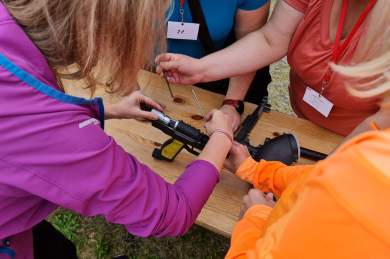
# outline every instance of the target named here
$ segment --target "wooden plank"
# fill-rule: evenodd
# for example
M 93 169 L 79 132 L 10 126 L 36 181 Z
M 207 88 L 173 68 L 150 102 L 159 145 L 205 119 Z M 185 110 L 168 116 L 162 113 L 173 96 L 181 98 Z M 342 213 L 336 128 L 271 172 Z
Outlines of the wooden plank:
M 169 138 L 160 131 L 152 127 L 149 123 L 132 120 L 108 120 L 106 124 L 106 132 L 110 135 L 128 152 L 133 154 L 141 161 L 149 166 L 165 179 L 171 183 L 175 181 L 185 168 L 196 157 L 184 151 L 172 162 L 159 161 L 152 158 L 151 154 L 154 148 Z M 220 181 L 197 219 L 197 224 L 225 236 L 230 236 L 239 215 L 242 199 L 249 189 L 249 184 L 240 181 L 235 175 L 223 170 Z M 342 137 L 321 128 L 307 121 L 272 111 L 263 115 L 251 134 L 250 138 L 253 145 L 263 143 L 266 137 L 273 137 L 274 133 L 292 132 L 298 136 L 302 146 L 323 152 L 329 153 L 342 141 Z M 165 112 L 174 118 L 182 120 L 198 128 L 203 129 L 203 121 L 192 120 L 191 116 L 197 115 L 197 108 L 192 97 L 191 87 L 172 85 L 174 96 L 181 98 L 184 102 L 179 104 L 172 101 L 165 82 L 157 75 L 144 71 L 140 71 L 138 81 L 142 92 L 165 106 Z M 197 88 L 196 91 L 203 109 L 207 111 L 220 106 L 223 96 Z M 75 83 L 64 82 L 69 93 L 85 97 L 89 94 L 84 90 L 82 82 L 76 83 L 76 87 L 69 87 Z M 243 118 L 256 107 L 252 104 L 247 104 Z M 97 95 L 103 96 L 106 100 L 115 101 L 106 94 L 99 88 Z M 300 159 L 298 163 L 312 163 L 312 161 Z

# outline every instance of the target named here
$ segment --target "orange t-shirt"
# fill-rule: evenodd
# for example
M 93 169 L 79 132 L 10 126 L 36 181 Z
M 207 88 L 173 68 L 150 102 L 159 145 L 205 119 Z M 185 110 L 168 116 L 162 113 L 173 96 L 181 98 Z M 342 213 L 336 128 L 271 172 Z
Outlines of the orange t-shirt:
M 262 161 L 258 163 L 251 159 L 247 159 L 240 167 L 236 174 L 243 179 L 265 192 L 272 192 L 280 197 L 274 209 L 263 205 L 257 205 L 250 208 L 235 228 L 232 235 L 231 247 L 226 258 L 285 258 L 292 259 L 319 258 L 346 259 L 365 258 L 386 259 L 390 257 L 390 129 L 380 131 L 370 131 L 350 140 L 325 160 L 314 165 L 302 166 L 286 166 L 279 162 L 270 162 Z
M 334 0 L 283 0 L 305 15 L 298 27 L 290 43 L 288 54 L 288 61 L 291 67 L 290 78 L 290 97 L 292 106 L 298 116 L 305 118 L 323 127 L 342 135 L 347 135 L 359 124 L 366 118 L 374 113 L 378 110 L 377 99 L 364 100 L 349 95 L 346 89 L 345 78 L 333 73 L 328 86 L 324 92 L 323 95 L 334 104 L 334 106 L 328 118 L 325 117 L 305 102 L 302 100 L 307 86 L 321 93 L 321 83 L 324 75 L 328 69 L 328 65 L 331 60 L 333 44 L 329 37 L 329 27 L 331 12 Z M 360 37 L 366 26 L 367 22 L 364 22 L 354 37 L 343 55 L 340 59 L 339 64 L 349 64 Z M 370 19 L 369 15 L 366 20 Z

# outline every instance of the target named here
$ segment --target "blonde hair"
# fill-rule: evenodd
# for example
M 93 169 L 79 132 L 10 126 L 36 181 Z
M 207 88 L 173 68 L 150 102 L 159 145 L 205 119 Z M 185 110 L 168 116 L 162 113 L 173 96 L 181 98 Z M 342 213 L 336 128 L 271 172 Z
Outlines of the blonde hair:
M 330 64 L 335 71 L 348 78 L 347 85 L 349 92 L 354 96 L 364 98 L 379 97 L 385 102 L 381 104 L 388 107 L 390 103 L 390 14 L 390 0 L 378 0 L 371 12 L 366 29 L 361 37 L 355 52 L 351 65 L 340 65 Z
M 95 87 L 95 79 L 104 74 L 104 79 L 110 79 L 110 84 L 105 85 L 108 92 L 120 92 L 125 94 L 131 92 L 137 73 L 139 69 L 149 67 L 157 51 L 162 51 L 165 46 L 164 32 L 165 28 L 165 13 L 170 4 L 170 0 L 36 0 L 3 0 L 7 7 L 15 19 L 45 56 L 54 70 L 58 71 L 72 64 L 78 64 L 79 72 L 67 75 L 67 78 L 75 79 L 88 78 L 93 92 Z
M 361 27 L 364 28 L 356 49 L 353 56 L 352 63 L 360 63 L 368 61 L 374 59 L 378 57 L 384 53 L 384 48 L 388 47 L 389 40 L 390 26 L 390 0 L 377 0 L 366 21 L 366 26 Z

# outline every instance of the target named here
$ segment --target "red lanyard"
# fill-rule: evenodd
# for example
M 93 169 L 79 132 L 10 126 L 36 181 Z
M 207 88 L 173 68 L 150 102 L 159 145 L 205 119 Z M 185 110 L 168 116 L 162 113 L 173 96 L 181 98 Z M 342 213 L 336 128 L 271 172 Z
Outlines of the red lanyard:
M 180 9 L 179 12 L 181 16 L 181 22 L 183 25 L 184 21 L 184 8 L 185 0 L 179 0 L 180 5 Z
M 332 57 L 331 61 L 334 63 L 337 63 L 344 52 L 347 48 L 354 36 L 365 20 L 375 4 L 378 0 L 370 0 L 370 1 L 360 16 L 358 20 L 347 37 L 344 42 L 340 45 L 341 40 L 342 30 L 344 26 L 348 8 L 348 0 L 343 0 L 341 16 L 339 21 L 338 28 L 333 49 Z M 328 84 L 332 74 L 331 68 L 329 68 L 323 79 L 322 84 L 321 95 Z

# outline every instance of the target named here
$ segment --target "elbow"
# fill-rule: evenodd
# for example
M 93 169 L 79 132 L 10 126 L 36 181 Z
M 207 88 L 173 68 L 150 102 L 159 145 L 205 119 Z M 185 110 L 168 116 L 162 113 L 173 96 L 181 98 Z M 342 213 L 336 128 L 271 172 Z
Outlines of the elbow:
M 265 41 L 268 46 L 268 48 L 273 51 L 272 52 L 274 56 L 273 61 L 274 61 L 278 60 L 287 55 L 292 35 L 282 35 L 282 33 L 277 33 L 274 31 L 269 31 L 268 28 L 264 30 L 263 35 Z
M 273 62 L 278 60 L 286 56 L 288 51 L 289 45 L 289 41 L 285 41 L 281 40 L 280 41 L 272 39 L 265 37 L 265 39 L 271 50 L 272 49 L 273 49 L 272 53 L 274 53 L 274 55 Z
M 193 225 L 199 213 L 200 213 L 201 207 L 197 208 L 199 206 L 194 205 L 190 198 L 185 195 L 180 188 L 175 188 L 175 190 L 171 193 L 170 197 L 177 200 L 174 203 L 172 199 L 167 199 L 167 203 L 159 213 L 158 217 L 158 221 L 150 234 L 157 237 L 176 237 L 185 235 Z
M 156 234 L 157 237 L 161 237 L 165 236 L 174 237 L 182 236 L 186 234 L 195 222 L 196 219 L 200 211 L 194 211 L 194 210 L 190 203 L 186 198 L 182 196 L 181 201 L 176 205 L 178 205 L 169 216 L 167 213 L 166 216 L 159 225 L 160 225 Z
M 155 215 L 157 220 L 153 222 L 149 222 L 145 225 L 137 224 L 137 226 L 133 225 L 127 225 L 126 228 L 128 232 L 134 235 L 145 238 L 150 237 L 159 237 L 157 238 L 166 237 L 177 237 L 185 235 L 194 223 L 193 217 L 190 212 L 183 215 L 183 209 L 177 211 L 177 216 L 172 215 L 168 215 L 167 212 L 161 212 Z

